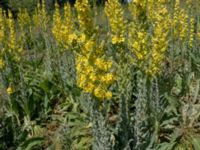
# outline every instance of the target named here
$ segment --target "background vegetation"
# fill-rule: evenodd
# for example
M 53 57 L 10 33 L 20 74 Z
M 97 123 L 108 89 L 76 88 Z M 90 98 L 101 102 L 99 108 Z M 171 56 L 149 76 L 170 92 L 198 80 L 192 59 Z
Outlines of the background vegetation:
M 91 1 L 83 0 L 78 0 L 74 6 L 64 5 L 48 5 L 48 1 L 38 3 L 34 0 L 28 0 L 16 1 L 12 0 L 7 3 L 0 2 L 4 7 L 0 11 L 0 136 L 0 150 L 36 150 L 41 149 L 54 150 L 112 150 L 200 150 L 200 43 L 200 2 L 196 0 L 186 0 L 182 1 L 176 0 L 149 0 L 133 1 L 128 4 L 121 4 L 116 0 L 108 0 L 104 6 L 98 6 Z M 10 10 L 5 13 L 6 7 Z

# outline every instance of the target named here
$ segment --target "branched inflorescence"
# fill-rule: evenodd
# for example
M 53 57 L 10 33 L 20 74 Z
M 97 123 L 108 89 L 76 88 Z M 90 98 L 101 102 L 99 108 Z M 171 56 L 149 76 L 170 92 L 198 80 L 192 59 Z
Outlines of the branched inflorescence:
M 123 9 L 121 5 L 118 1 L 119 0 L 108 0 L 106 3 L 105 8 L 105 12 L 108 18 L 111 30 L 111 35 L 112 43 L 115 44 L 119 44 L 125 42 L 125 36 L 126 26 L 126 22 L 124 18 L 124 13 Z
M 147 4 L 146 1 L 135 1 L 130 4 L 129 9 L 131 13 L 133 18 L 141 21 L 132 21 L 132 22 L 129 27 L 129 35 L 128 44 L 131 51 L 135 56 L 138 67 L 142 70 L 148 75 L 150 76 L 154 76 L 158 73 L 160 72 L 160 65 L 164 58 L 166 50 L 167 50 L 168 41 L 167 36 L 170 28 L 170 17 L 167 9 L 165 5 L 165 1 L 159 1 L 155 4 L 154 2 L 150 0 Z
M 112 66 L 112 61 L 108 61 L 104 56 L 104 50 L 105 46 L 104 42 L 103 42 L 99 44 L 96 39 L 98 38 L 96 34 L 92 36 L 92 32 L 90 32 L 94 29 L 91 15 L 90 14 L 90 9 L 87 0 L 83 0 L 85 1 L 77 1 L 76 6 L 75 4 L 78 14 L 78 19 L 80 27 L 80 29 L 83 33 L 81 35 L 79 39 L 79 43 L 81 46 L 81 52 L 77 55 L 76 59 L 77 79 L 77 84 L 87 93 L 91 93 L 97 98 L 102 100 L 103 99 L 110 99 L 112 96 L 112 92 L 107 90 L 109 86 L 113 83 L 115 79 L 114 75 L 110 71 L 110 70 Z M 87 18 L 86 20 L 84 19 Z
M 55 6 L 55 12 L 53 18 L 53 22 L 52 33 L 53 33 L 56 40 L 60 46 L 65 48 L 66 49 L 72 48 L 73 43 L 77 40 L 77 35 L 74 33 L 73 20 L 70 5 L 68 4 L 67 3 L 64 7 L 64 16 L 62 17 L 60 13 L 59 5 L 57 3 Z
M 3 43 L 5 36 L 5 25 L 3 13 L 2 9 L 0 7 L 0 70 L 3 69 L 4 65 L 5 67 L 5 63 L 3 59 L 3 51 L 4 51 L 3 47 Z

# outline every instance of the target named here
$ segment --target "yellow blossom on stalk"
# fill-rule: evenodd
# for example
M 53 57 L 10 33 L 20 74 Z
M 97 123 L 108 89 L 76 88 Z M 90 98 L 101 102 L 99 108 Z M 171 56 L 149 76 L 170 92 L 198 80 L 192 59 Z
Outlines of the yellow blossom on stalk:
M 36 27 L 39 28 L 46 30 L 47 29 L 47 25 L 49 20 L 49 18 L 47 14 L 44 0 L 42 0 L 42 6 L 39 1 L 35 10 L 33 17 L 33 22 Z
M 62 46 L 67 49 L 71 47 L 73 43 L 74 42 L 76 41 L 78 37 L 77 36 L 74 32 L 73 21 L 73 17 L 71 13 L 71 9 L 69 4 L 65 4 L 64 9 L 64 16 L 63 20 L 60 14 L 59 6 L 56 2 L 55 9 L 55 10 L 53 18 L 53 22 L 52 33 L 53 33 L 56 40 L 60 46 Z
M 23 9 L 23 11 L 21 8 L 17 17 L 18 23 L 19 25 L 21 30 L 23 31 L 26 26 L 30 25 L 31 21 L 31 18 L 29 14 L 28 13 L 27 9 Z
M 6 91 L 7 91 L 8 95 L 14 94 L 12 93 L 14 92 L 12 87 L 8 87 Z
M 55 7 L 55 11 L 53 17 L 53 23 L 52 32 L 54 35 L 54 36 L 58 43 L 62 43 L 62 35 L 61 37 L 63 30 L 62 32 L 61 26 L 62 28 L 62 20 L 59 10 L 59 6 L 56 2 Z
M 77 0 L 75 4 L 75 7 L 77 11 L 79 24 L 80 30 L 84 32 L 87 36 L 91 36 L 93 33 L 94 28 L 93 25 L 93 21 L 91 15 L 91 8 L 90 8 L 88 0 Z
M 13 59 L 14 59 L 18 61 L 19 61 L 20 57 L 21 57 L 21 53 L 23 49 L 21 44 L 17 41 L 17 38 L 15 28 L 15 21 L 10 11 L 8 13 L 8 17 L 6 21 L 7 21 L 8 31 L 8 38 L 6 39 L 5 50 L 9 52 L 11 55 L 12 53 Z
M 133 0 L 135 1 L 131 1 L 131 3 L 129 5 L 129 9 L 133 19 L 134 19 L 135 22 L 144 22 L 147 20 L 144 20 L 146 16 L 146 0 Z
M 0 69 L 3 69 L 5 65 L 4 61 L 0 56 Z
M 134 55 L 134 59 L 137 63 L 138 67 L 145 70 L 144 65 L 146 62 L 149 54 L 148 37 L 146 29 L 146 26 L 143 25 L 148 21 L 143 19 L 146 19 L 144 18 L 146 9 L 146 0 L 141 0 L 143 1 L 132 1 L 129 5 L 129 10 L 134 20 L 135 21 L 131 20 L 133 21 L 129 24 L 128 31 L 128 46 L 130 50 L 133 54 Z
M 145 31 L 141 29 L 135 30 L 131 28 L 135 26 L 131 26 L 129 33 L 128 43 L 129 45 L 131 50 L 136 57 L 138 61 L 145 61 L 146 57 L 147 57 L 148 51 L 147 45 L 148 40 L 146 31 Z
M 71 4 L 67 3 L 64 6 L 64 20 L 62 25 L 64 26 L 63 29 L 64 29 L 63 31 L 63 35 L 64 35 L 67 37 L 63 39 L 66 39 L 68 45 L 70 45 L 75 41 L 77 41 L 77 37 L 78 38 L 76 34 L 74 32 L 74 21 L 70 5 Z
M 154 32 L 151 41 L 152 41 L 151 54 L 151 58 L 149 66 L 147 70 L 145 72 L 151 76 L 155 76 L 154 75 L 160 72 L 161 64 L 164 58 L 166 50 L 167 50 L 168 42 L 167 37 L 170 30 L 170 26 L 171 24 L 170 20 L 170 16 L 166 7 L 163 2 L 157 7 L 152 7 L 154 11 L 152 11 L 150 18 L 152 21 Z
M 112 66 L 112 62 L 110 61 L 103 60 L 102 58 L 97 58 L 95 61 L 95 65 L 98 69 L 106 72 L 106 71 L 110 70 Z
M 29 14 L 28 13 L 27 9 L 20 9 L 19 13 L 17 17 L 18 25 L 19 23 L 20 32 L 18 36 L 18 41 L 20 46 L 21 45 L 22 48 L 23 46 L 26 41 L 26 34 L 27 32 L 30 28 L 32 21 L 31 23 L 31 18 Z
M 181 8 L 180 3 L 180 1 L 178 0 L 176 0 L 175 5 L 174 14 L 173 14 L 174 16 L 171 21 L 172 21 L 173 24 L 174 34 L 175 39 L 173 40 L 178 40 L 183 41 L 185 37 L 186 38 L 188 34 L 188 15 L 185 9 Z
M 0 7 L 0 69 L 3 69 L 5 65 L 5 63 L 3 59 L 3 51 L 4 53 L 3 48 L 4 50 L 3 44 L 5 36 L 5 25 L 3 13 L 3 11 Z
M 4 38 L 5 34 L 5 29 L 4 22 L 3 11 L 0 7 L 0 44 L 1 44 Z
M 16 40 L 15 25 L 13 17 L 10 11 L 9 12 L 8 24 L 9 30 L 9 39 L 8 44 L 9 52 L 10 52 L 15 49 L 16 49 L 17 44 Z
M 168 43 L 167 37 L 170 27 L 170 18 L 166 5 L 167 1 L 165 0 L 158 0 L 156 4 L 155 4 L 153 0 L 149 0 L 147 5 L 146 1 L 133 1 L 129 6 L 129 10 L 131 13 L 134 19 L 138 20 L 142 20 L 140 21 L 134 21 L 130 23 L 129 29 L 128 44 L 130 49 L 136 57 L 136 61 L 138 65 L 138 67 L 148 75 L 151 76 L 155 76 L 158 72 L 159 74 L 160 70 L 161 64 L 164 58 Z M 151 27 L 153 31 L 152 36 L 148 36 L 148 34 L 149 30 L 148 30 L 150 23 L 148 26 L 147 22 L 151 22 Z M 142 15 L 146 16 L 145 15 L 147 9 L 148 11 L 148 15 L 145 19 Z
M 108 91 L 107 90 L 107 89 L 115 80 L 114 74 L 110 72 L 110 70 L 112 66 L 112 62 L 100 57 L 103 51 L 103 49 L 102 44 L 98 45 L 94 39 L 90 39 L 86 42 L 85 42 L 81 49 L 81 53 L 76 58 L 77 81 L 78 86 L 83 89 L 86 93 L 90 93 L 94 95 L 96 98 L 101 99 L 110 99 L 112 96 L 112 92 Z
M 124 13 L 121 4 L 117 1 L 119 0 L 108 0 L 106 3 L 105 8 L 105 12 L 108 18 L 111 29 L 111 33 L 112 43 L 115 44 L 119 44 L 124 42 L 125 40 L 126 21 L 124 19 Z

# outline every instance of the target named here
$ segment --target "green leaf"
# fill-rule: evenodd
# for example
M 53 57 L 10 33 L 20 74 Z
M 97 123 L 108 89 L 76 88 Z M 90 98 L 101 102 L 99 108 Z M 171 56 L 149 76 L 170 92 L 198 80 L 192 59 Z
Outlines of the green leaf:
M 18 150 L 31 150 L 34 146 L 38 146 L 43 142 L 44 138 L 40 137 L 35 137 L 31 138 L 27 140 L 23 143 L 21 143 L 23 144 L 16 149 Z
M 200 138 L 193 138 L 192 141 L 193 147 L 194 145 L 194 150 L 200 150 Z

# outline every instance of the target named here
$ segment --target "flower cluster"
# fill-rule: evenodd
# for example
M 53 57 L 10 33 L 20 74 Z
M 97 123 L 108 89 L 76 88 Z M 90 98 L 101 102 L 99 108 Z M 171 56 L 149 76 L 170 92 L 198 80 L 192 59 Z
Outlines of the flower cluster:
M 4 21 L 3 12 L 1 8 L 0 9 L 0 26 L 1 24 L 0 29 L 0 69 L 2 69 L 5 65 L 3 58 L 3 44 L 2 46 L 3 42 L 3 41 L 5 37 L 5 32 L 4 28 L 5 28 L 4 24 L 5 22 Z
M 187 11 L 183 8 L 181 7 L 180 2 L 179 0 L 176 0 L 174 13 L 172 18 L 171 21 L 173 23 L 174 35 L 174 40 L 176 40 L 180 42 L 184 42 L 184 40 L 188 40 L 189 42 L 189 46 L 193 47 L 192 46 L 193 42 L 194 24 L 194 18 L 190 16 L 189 15 Z M 191 6 L 191 3 L 189 3 L 188 6 Z
M 35 8 L 35 12 L 33 16 L 33 22 L 36 28 L 40 28 L 44 30 L 47 30 L 47 25 L 49 21 L 49 18 L 46 11 L 46 8 L 44 0 L 42 0 L 42 4 L 40 4 L 40 1 L 38 4 L 36 10 Z
M 101 100 L 106 99 L 110 99 L 112 96 L 112 92 L 108 90 L 109 86 L 115 81 L 115 77 L 111 71 L 110 71 L 112 67 L 112 61 L 107 60 L 104 56 L 105 52 L 104 51 L 105 44 L 104 40 L 100 45 L 97 40 L 99 38 L 94 32 L 94 26 L 91 14 L 91 9 L 87 0 L 78 0 L 75 5 L 78 15 L 79 28 L 81 32 L 81 34 L 80 34 L 77 42 L 80 47 L 81 51 L 77 54 L 76 59 L 76 60 L 77 82 L 78 86 L 83 89 L 86 93 L 91 93 L 97 98 Z
M 89 39 L 91 40 L 87 40 L 81 50 L 82 50 L 81 53 L 83 54 L 79 54 L 76 58 L 77 81 L 78 85 L 86 92 L 89 93 L 93 93 L 96 98 L 101 99 L 109 99 L 113 96 L 111 91 L 107 91 L 107 88 L 113 83 L 115 79 L 114 75 L 110 71 L 110 70 L 112 66 L 112 61 L 107 60 L 102 57 L 104 45 L 104 43 L 100 44 L 100 46 L 98 46 L 98 45 L 94 39 Z
M 117 1 L 119 0 L 108 0 L 106 3 L 105 8 L 105 12 L 108 18 L 110 25 L 111 29 L 111 33 L 112 43 L 115 44 L 119 44 L 125 42 L 125 36 L 126 26 L 126 22 L 124 18 L 124 13 L 121 4 Z
M 53 18 L 53 22 L 52 33 L 53 33 L 56 40 L 60 46 L 66 48 L 64 49 L 69 49 L 73 43 L 73 42 L 77 40 L 77 37 L 75 33 L 74 34 L 73 24 L 73 20 L 71 12 L 71 9 L 69 4 L 66 4 L 64 7 L 64 15 L 63 20 L 60 13 L 60 9 L 58 4 L 56 2 L 55 8 L 55 12 Z
M 88 36 L 91 36 L 93 33 L 94 29 L 92 17 L 91 14 L 92 16 L 91 8 L 90 8 L 88 0 L 77 0 L 75 4 L 75 7 L 78 15 L 78 19 L 80 30 Z
M 12 15 L 10 11 L 9 11 L 7 21 L 9 33 L 8 37 L 9 36 L 10 37 L 6 40 L 6 44 L 7 50 L 10 54 L 12 54 L 14 59 L 18 61 L 19 61 L 21 56 L 20 55 L 22 51 L 23 50 L 22 45 L 19 44 L 17 40 L 17 35 L 15 29 L 15 22 Z
M 133 1 L 129 6 L 129 11 L 131 12 L 132 16 L 135 20 L 130 23 L 129 29 L 128 44 L 130 49 L 134 55 L 139 68 L 143 70 L 146 74 L 150 76 L 154 76 L 155 74 L 159 73 L 160 67 L 160 65 L 165 55 L 165 52 L 167 48 L 168 42 L 167 37 L 170 27 L 170 17 L 167 9 L 165 5 L 165 1 L 158 1 L 156 4 L 152 1 L 148 1 L 148 5 L 145 1 Z M 152 33 L 149 32 L 149 29 L 152 29 Z M 148 16 L 147 16 L 146 12 L 148 8 Z M 139 21 L 134 21 L 136 20 L 141 20 Z M 146 23 L 148 22 L 149 24 Z

